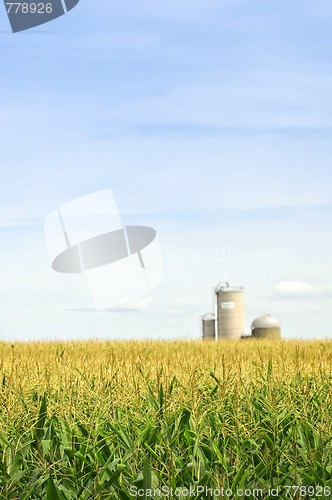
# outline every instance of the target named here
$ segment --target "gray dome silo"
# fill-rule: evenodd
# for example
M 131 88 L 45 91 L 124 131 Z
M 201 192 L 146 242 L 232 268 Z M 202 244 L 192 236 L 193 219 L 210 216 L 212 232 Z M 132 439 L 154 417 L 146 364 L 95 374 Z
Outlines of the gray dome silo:
M 253 338 L 257 338 L 274 339 L 276 340 L 281 339 L 281 330 L 279 322 L 275 317 L 269 314 L 265 314 L 256 318 L 252 323 L 252 334 Z
M 203 340 L 215 340 L 215 315 L 211 313 L 206 313 L 202 318 L 202 336 Z
M 244 328 L 244 294 L 243 287 L 235 286 L 231 286 L 226 282 L 220 282 L 215 289 L 216 296 L 217 314 L 217 337 L 219 340 L 224 339 L 240 339 Z

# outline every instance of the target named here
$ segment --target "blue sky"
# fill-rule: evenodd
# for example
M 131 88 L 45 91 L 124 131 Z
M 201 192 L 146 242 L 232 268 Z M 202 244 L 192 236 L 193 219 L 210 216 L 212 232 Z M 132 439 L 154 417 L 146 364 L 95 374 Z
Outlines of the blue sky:
M 199 315 L 212 309 L 212 288 L 222 279 L 246 287 L 246 325 L 263 312 L 273 313 L 281 320 L 283 337 L 330 337 L 332 285 L 331 234 L 332 81 L 332 6 L 329 1 L 267 0 L 205 0 L 118 2 L 82 0 L 70 13 L 44 26 L 12 35 L 4 8 L 0 8 L 1 77 L 0 82 L 0 125 L 1 149 L 0 182 L 0 339 L 83 338 L 195 338 L 199 337 Z M 43 233 L 44 218 L 58 206 L 77 197 L 108 187 L 112 189 L 124 222 L 153 226 L 158 232 L 165 264 L 165 280 L 150 296 L 139 299 L 128 311 L 107 313 L 72 312 L 66 310 L 91 306 L 91 298 L 83 277 L 58 275 L 50 269 Z

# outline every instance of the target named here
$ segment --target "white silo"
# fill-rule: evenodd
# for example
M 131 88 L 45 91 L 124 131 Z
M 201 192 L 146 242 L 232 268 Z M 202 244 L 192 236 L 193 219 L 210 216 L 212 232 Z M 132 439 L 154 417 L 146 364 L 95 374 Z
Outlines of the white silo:
M 245 340 L 246 339 L 251 339 L 252 337 L 252 328 L 249 326 L 248 326 L 244 328 L 241 335 L 241 339 Z
M 215 319 L 215 315 L 211 313 L 206 313 L 202 318 L 202 336 L 203 340 L 214 340 L 216 339 L 215 324 L 216 323 Z
M 220 282 L 215 289 L 216 298 L 217 318 L 217 340 L 226 339 L 240 339 L 244 328 L 244 292 L 243 287 L 235 286 L 231 286 L 226 282 Z

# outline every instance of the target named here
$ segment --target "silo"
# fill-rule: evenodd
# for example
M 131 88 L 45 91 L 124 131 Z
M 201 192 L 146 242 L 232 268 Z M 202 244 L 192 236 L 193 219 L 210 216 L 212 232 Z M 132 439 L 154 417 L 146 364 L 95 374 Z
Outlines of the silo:
M 217 337 L 219 340 L 224 339 L 240 339 L 244 328 L 244 294 L 243 287 L 235 286 L 230 286 L 227 282 L 218 284 L 215 290 L 216 295 L 217 317 Z
M 252 330 L 250 326 L 247 326 L 247 328 L 246 326 L 242 332 L 241 337 L 242 340 L 251 339 L 252 337 Z
M 258 317 L 253 321 L 252 326 L 252 334 L 253 338 L 275 339 L 276 340 L 281 339 L 281 330 L 279 322 L 275 317 L 269 314 L 265 314 L 259 317 Z
M 203 340 L 215 340 L 215 315 L 211 313 L 208 313 L 203 316 L 202 321 L 202 336 Z

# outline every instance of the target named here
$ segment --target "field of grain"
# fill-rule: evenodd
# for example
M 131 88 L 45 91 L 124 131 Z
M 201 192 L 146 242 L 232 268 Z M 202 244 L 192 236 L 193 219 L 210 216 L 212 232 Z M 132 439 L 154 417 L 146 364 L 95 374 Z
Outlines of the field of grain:
M 247 340 L 234 342 L 101 342 L 63 343 L 0 343 L 0 499 L 96 499 L 175 498 L 332 498 L 332 342 L 260 341 Z

